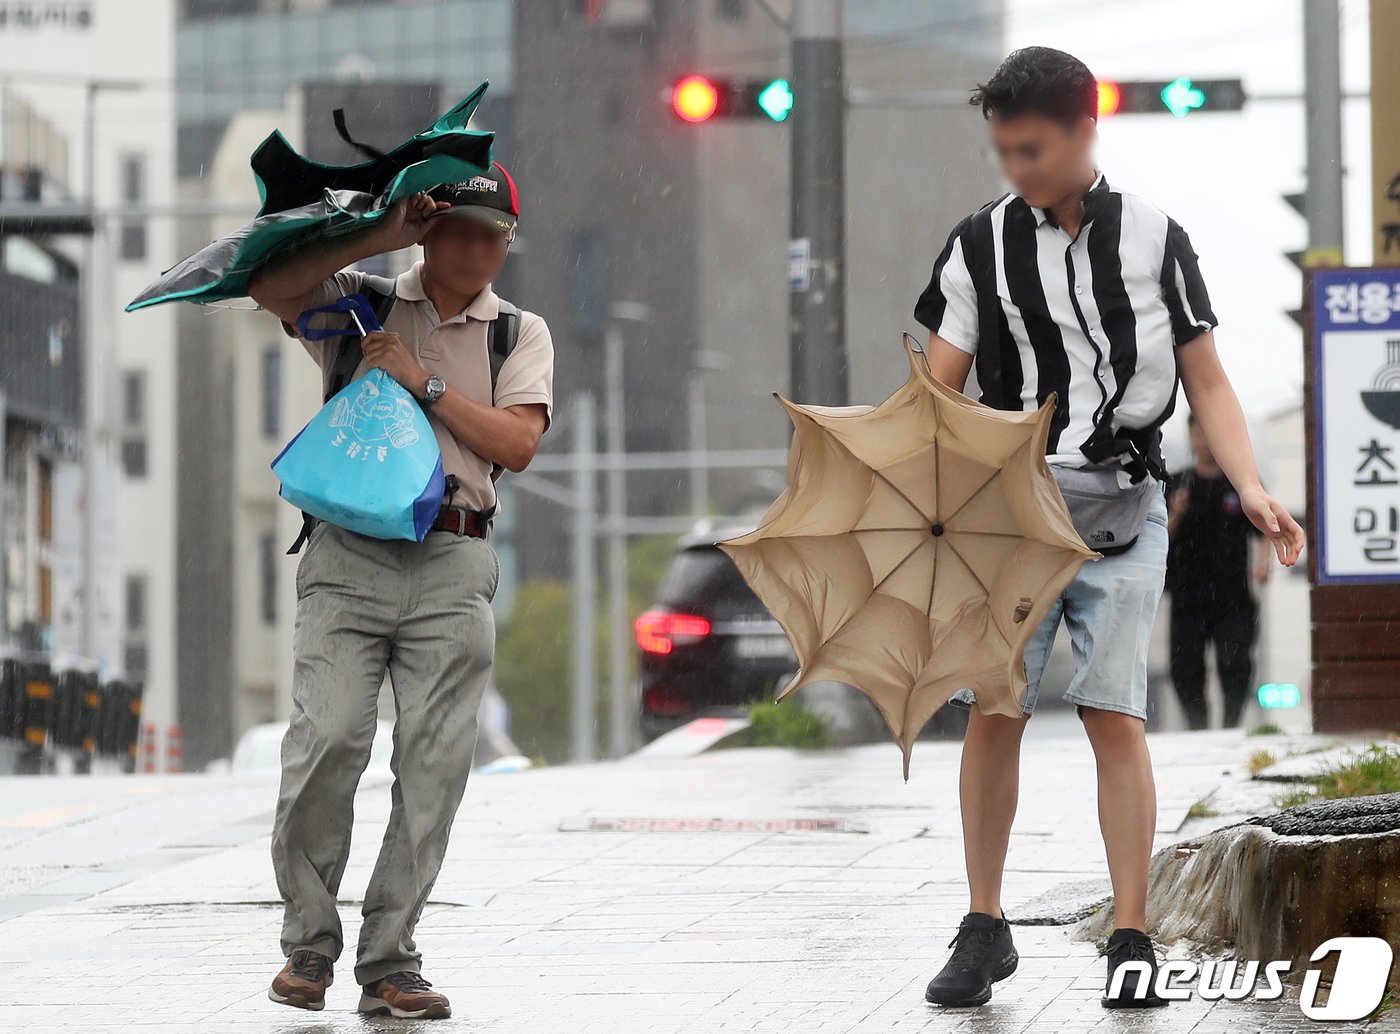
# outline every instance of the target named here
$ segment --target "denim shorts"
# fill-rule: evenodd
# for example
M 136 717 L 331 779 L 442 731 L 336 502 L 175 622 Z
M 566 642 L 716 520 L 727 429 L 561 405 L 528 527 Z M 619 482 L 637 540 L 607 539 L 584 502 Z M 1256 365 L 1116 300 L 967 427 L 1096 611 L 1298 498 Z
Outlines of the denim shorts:
M 1074 580 L 1067 586 L 1027 646 L 1024 657 L 1028 684 L 1021 707 L 1026 716 L 1034 712 L 1045 666 L 1061 621 L 1068 627 L 1073 648 L 1075 671 L 1063 698 L 1076 705 L 1126 713 L 1145 720 L 1147 715 L 1147 666 L 1149 641 L 1163 590 L 1168 544 L 1165 493 L 1157 492 L 1138 541 L 1125 552 L 1086 562 Z M 950 703 L 970 707 L 976 696 L 965 687 L 950 697 Z

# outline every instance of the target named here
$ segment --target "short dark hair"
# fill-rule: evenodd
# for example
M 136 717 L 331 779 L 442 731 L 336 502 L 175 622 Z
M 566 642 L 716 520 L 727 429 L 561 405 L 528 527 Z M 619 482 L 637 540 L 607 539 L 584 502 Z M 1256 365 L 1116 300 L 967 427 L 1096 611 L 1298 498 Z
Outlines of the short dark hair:
M 980 107 L 985 120 L 995 112 L 1007 116 L 1031 113 L 1041 114 L 1072 126 L 1083 115 L 1098 119 L 1098 90 L 1096 78 L 1082 61 L 1065 52 L 1046 47 L 1033 46 L 1016 50 L 1005 59 L 987 82 L 978 85 L 972 92 L 970 104 Z

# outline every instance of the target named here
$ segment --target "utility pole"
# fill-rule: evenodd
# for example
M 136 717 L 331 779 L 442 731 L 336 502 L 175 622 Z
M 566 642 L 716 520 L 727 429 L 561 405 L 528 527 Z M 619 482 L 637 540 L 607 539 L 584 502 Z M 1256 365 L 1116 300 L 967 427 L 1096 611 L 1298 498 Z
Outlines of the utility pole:
M 845 176 L 842 0 L 794 0 L 791 19 L 793 93 L 796 98 L 792 112 L 790 289 L 790 335 L 791 396 L 800 403 L 845 405 L 848 395 L 848 365 L 845 344 Z
M 1313 252 L 1323 249 L 1340 251 L 1343 245 L 1343 175 L 1341 125 L 1342 111 L 1339 11 L 1338 0 L 1303 0 L 1306 145 L 1306 187 L 1304 211 L 1308 224 L 1308 251 Z
M 573 494 L 574 510 L 572 524 L 572 692 L 571 697 L 572 757 L 574 761 L 590 761 L 596 758 L 597 683 L 595 610 L 597 574 L 596 541 L 596 408 L 593 393 L 583 391 L 573 400 Z
M 609 742 L 611 757 L 621 757 L 631 748 L 636 720 L 629 689 L 629 674 L 631 651 L 630 621 L 628 611 L 627 513 L 625 471 L 621 463 L 609 467 L 607 475 L 609 629 Z M 605 433 L 607 452 L 614 457 L 622 457 L 626 451 L 624 391 L 624 344 L 621 325 L 623 321 L 648 322 L 651 313 L 646 305 L 634 302 L 616 302 L 611 306 L 605 339 L 604 375 L 605 387 Z
M 1400 65 L 1393 58 L 1400 44 L 1400 5 L 1390 0 L 1373 0 L 1370 4 L 1370 43 L 1371 65 L 1370 105 L 1371 111 L 1373 263 L 1377 265 L 1400 265 L 1400 135 L 1395 130 L 1400 117 Z

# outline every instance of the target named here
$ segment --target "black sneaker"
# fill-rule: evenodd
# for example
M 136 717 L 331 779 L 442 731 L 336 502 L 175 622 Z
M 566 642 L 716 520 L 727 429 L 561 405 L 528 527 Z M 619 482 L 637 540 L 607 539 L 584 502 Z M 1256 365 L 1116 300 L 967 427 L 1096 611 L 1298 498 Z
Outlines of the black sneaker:
M 1106 990 L 1101 1002 L 1105 1008 L 1152 1008 L 1168 1005 L 1168 1000 L 1157 995 L 1155 988 L 1158 964 L 1153 942 L 1145 932 L 1130 928 L 1121 928 L 1113 931 L 1103 952 L 1108 958 Z M 1145 963 L 1149 970 L 1141 995 L 1137 992 L 1145 976 L 1137 969 L 1124 973 L 1121 989 L 1113 993 L 1114 973 L 1126 962 Z
M 1016 970 L 1019 958 L 1012 941 L 1011 931 L 1005 919 L 972 911 L 962 919 L 956 937 L 948 944 L 955 949 L 948 962 L 929 984 L 926 993 L 926 1001 L 943 1006 L 960 1007 L 978 1006 L 990 1000 L 992 983 L 1005 979 Z

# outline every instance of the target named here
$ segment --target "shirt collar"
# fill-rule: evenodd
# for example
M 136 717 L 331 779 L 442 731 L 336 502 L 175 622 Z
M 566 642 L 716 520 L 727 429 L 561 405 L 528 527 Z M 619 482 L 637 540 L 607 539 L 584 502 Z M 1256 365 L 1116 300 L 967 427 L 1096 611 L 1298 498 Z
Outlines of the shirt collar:
M 462 312 L 446 319 L 443 323 L 465 322 L 468 318 L 485 322 L 496 319 L 499 314 L 499 299 L 492 289 L 492 285 L 488 284 Z M 424 290 L 421 277 L 423 263 L 420 259 L 395 279 L 395 293 L 397 298 L 408 301 L 431 303 Z
M 1102 172 L 1096 169 L 1096 175 L 1093 182 L 1086 192 L 1082 201 L 1085 215 L 1084 224 L 1090 223 L 1098 212 L 1109 191 L 1109 186 Z M 1047 221 L 1054 225 L 1053 219 L 1048 210 L 1028 205 L 1035 218 L 1037 227 L 1044 225 Z

